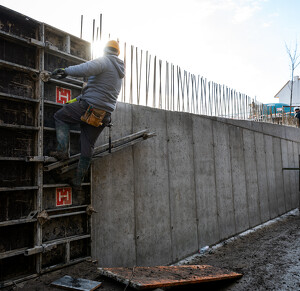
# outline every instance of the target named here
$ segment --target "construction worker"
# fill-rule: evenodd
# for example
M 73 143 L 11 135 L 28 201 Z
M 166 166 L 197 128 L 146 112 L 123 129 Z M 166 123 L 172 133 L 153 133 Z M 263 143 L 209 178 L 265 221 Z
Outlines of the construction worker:
M 110 40 L 106 45 L 104 49 L 104 56 L 81 64 L 64 68 L 60 68 L 53 71 L 51 75 L 55 75 L 60 79 L 66 77 L 67 75 L 81 77 L 89 77 L 86 87 L 83 89 L 82 94 L 68 102 L 59 110 L 54 114 L 57 142 L 58 143 L 56 151 L 51 152 L 50 155 L 60 160 L 64 160 L 69 158 L 69 135 L 70 125 L 75 124 L 80 124 L 81 133 L 80 137 L 81 149 L 81 154 L 75 176 L 66 182 L 71 185 L 75 192 L 79 190 L 84 177 L 88 170 L 93 153 L 95 143 L 102 130 L 111 122 L 111 114 L 115 109 L 117 99 L 121 89 L 122 80 L 125 74 L 124 62 L 118 56 L 120 52 L 118 41 Z

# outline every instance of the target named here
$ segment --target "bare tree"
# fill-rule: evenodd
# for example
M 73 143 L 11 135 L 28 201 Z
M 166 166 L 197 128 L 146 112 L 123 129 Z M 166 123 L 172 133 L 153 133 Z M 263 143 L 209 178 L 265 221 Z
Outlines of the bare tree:
M 291 79 L 290 92 L 290 113 L 291 115 L 291 111 L 293 94 L 294 76 L 294 72 L 300 63 L 300 62 L 298 59 L 300 56 L 297 51 L 297 40 L 293 52 L 290 46 L 289 48 L 285 42 L 285 44 L 287 53 L 290 60 Z

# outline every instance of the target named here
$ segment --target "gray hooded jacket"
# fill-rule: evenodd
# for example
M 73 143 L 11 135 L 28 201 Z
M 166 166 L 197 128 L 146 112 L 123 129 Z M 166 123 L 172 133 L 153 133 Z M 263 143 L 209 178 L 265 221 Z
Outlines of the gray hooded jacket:
M 66 68 L 65 71 L 68 75 L 80 77 L 89 77 L 87 85 L 80 96 L 76 97 L 77 100 L 85 100 L 88 104 L 93 106 L 98 109 L 104 110 L 111 113 L 115 109 L 118 96 L 120 92 L 122 84 L 122 79 L 125 75 L 124 62 L 115 55 L 111 55 L 107 54 L 107 55 L 88 62 Z

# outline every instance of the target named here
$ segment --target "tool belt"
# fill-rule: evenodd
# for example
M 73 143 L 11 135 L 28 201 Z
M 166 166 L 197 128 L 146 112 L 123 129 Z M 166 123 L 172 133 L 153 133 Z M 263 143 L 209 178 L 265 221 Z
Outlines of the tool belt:
M 95 127 L 98 127 L 102 125 L 103 124 L 102 122 L 106 114 L 106 111 L 94 108 L 90 105 L 89 105 L 84 114 L 84 115 L 81 116 L 81 120 L 86 123 Z

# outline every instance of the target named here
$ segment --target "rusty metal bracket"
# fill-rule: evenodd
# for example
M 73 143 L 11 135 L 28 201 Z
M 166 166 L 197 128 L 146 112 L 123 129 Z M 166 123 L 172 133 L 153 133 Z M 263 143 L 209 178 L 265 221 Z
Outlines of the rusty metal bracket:
M 46 210 L 41 211 L 39 214 L 38 212 L 37 219 L 40 224 L 41 225 L 45 224 L 49 219 L 50 221 L 50 218 Z
M 97 212 L 93 207 L 92 205 L 88 205 L 86 209 L 86 210 L 87 215 L 91 216 L 93 213 L 97 213 Z
M 40 76 L 40 77 L 43 82 L 47 82 L 49 81 L 51 77 L 51 73 L 47 71 L 41 71 Z
M 50 244 L 43 244 L 40 246 L 36 246 L 33 248 L 28 249 L 24 251 L 24 255 L 27 256 L 28 256 L 40 253 L 44 253 L 52 250 L 53 249 L 57 248 L 57 243 L 54 243 Z

